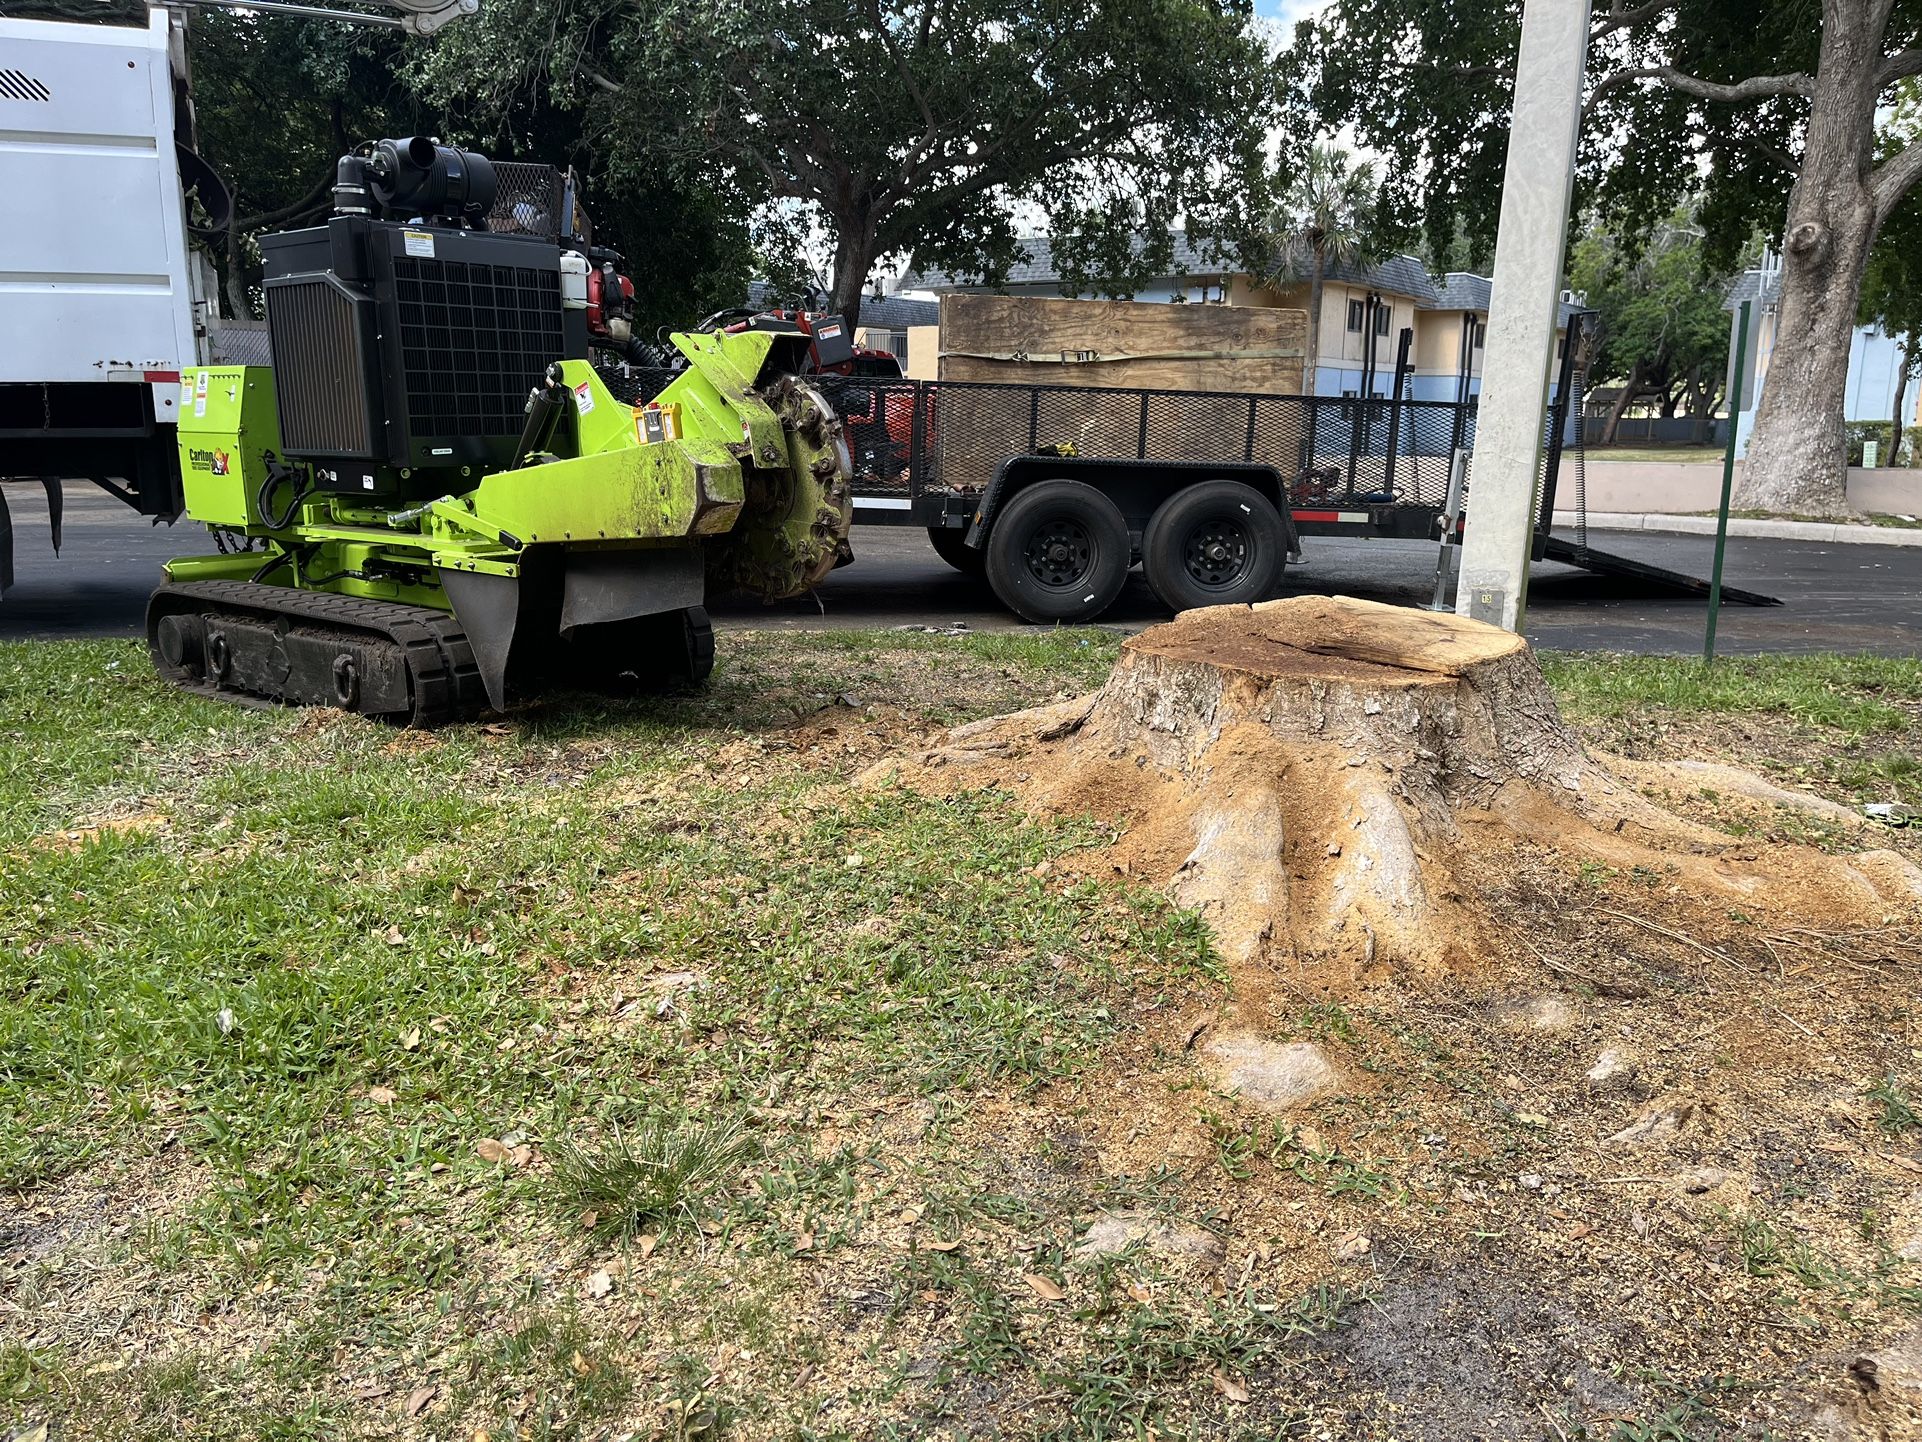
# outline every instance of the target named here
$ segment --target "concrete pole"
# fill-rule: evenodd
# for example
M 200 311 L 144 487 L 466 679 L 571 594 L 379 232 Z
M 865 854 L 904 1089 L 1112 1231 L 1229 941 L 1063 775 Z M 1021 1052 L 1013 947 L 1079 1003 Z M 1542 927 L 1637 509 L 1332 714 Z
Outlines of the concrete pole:
M 1558 311 L 1562 260 L 1580 119 L 1589 15 L 1589 0 L 1526 0 L 1500 214 L 1492 293 L 1456 606 L 1457 612 L 1519 631 L 1524 613 L 1535 493 L 1545 429 L 1546 396 Z

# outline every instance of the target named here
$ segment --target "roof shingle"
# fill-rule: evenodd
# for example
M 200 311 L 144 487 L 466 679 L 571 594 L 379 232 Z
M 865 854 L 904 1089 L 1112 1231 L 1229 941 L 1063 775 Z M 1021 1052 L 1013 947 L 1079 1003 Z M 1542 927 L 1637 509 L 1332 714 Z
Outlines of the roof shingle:
M 1339 263 L 1329 265 L 1325 278 L 1336 282 L 1365 286 L 1411 297 L 1424 306 L 1433 303 L 1437 292 L 1422 262 L 1412 255 L 1395 255 L 1370 265 Z M 1231 249 L 1224 244 L 1217 248 L 1196 247 L 1184 233 L 1173 238 L 1173 253 L 1167 274 L 1157 278 L 1164 282 L 1178 282 L 1233 273 L 1238 268 Z M 1050 237 L 1032 236 L 1019 239 L 1020 257 L 1011 266 L 1002 286 L 1055 285 L 1063 279 L 1053 259 Z M 946 290 L 988 288 L 944 271 L 910 269 L 901 279 L 901 289 Z

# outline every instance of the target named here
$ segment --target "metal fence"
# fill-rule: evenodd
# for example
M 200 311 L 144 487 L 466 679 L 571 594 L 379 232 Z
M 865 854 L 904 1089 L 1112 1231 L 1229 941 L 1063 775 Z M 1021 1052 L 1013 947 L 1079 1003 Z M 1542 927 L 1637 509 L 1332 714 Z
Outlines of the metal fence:
M 1473 445 L 1474 406 L 1445 402 L 1279 395 L 826 377 L 821 388 L 845 423 L 862 485 L 880 490 L 981 490 L 1010 456 L 1033 455 L 1176 462 L 1261 463 L 1277 469 L 1295 502 L 1441 502 L 1453 448 Z
M 1726 435 L 1723 422 L 1708 418 L 1623 417 L 1619 422 L 1612 445 L 1710 445 Z M 1608 418 L 1606 412 L 1598 414 L 1591 411 L 1584 419 L 1584 437 L 1589 445 L 1602 444 L 1607 432 Z

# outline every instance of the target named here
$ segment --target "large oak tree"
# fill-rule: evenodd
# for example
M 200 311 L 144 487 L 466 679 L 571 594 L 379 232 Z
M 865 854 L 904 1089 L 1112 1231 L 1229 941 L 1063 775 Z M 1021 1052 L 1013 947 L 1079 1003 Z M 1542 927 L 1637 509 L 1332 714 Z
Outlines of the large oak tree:
M 588 104 L 599 133 L 614 150 L 684 173 L 702 173 L 760 214 L 817 222 L 831 251 L 832 303 L 853 321 L 877 261 L 898 256 L 995 281 L 1017 257 L 1017 231 L 1045 221 L 1070 282 L 1096 276 L 1123 283 L 1166 264 L 1174 230 L 1223 231 L 1251 206 L 1272 94 L 1262 46 L 1248 33 L 1246 0 L 711 0 L 489 0 L 477 22 L 450 34 L 438 64 L 474 91 L 505 95 L 534 81 Z
M 1756 226 L 1781 239 L 1782 284 L 1771 365 L 1739 493 L 1743 505 L 1811 513 L 1845 513 L 1843 410 L 1851 335 L 1866 260 L 1878 231 L 1922 173 L 1922 141 L 1877 155 L 1877 105 L 1904 79 L 1922 72 L 1922 0 L 1614 0 L 1592 16 L 1581 186 L 1622 231 L 1654 226 L 1685 194 L 1703 188 L 1701 215 L 1714 256 L 1731 259 Z M 1295 103 L 1324 119 L 1351 122 L 1363 142 L 1388 153 L 1419 195 L 1423 217 L 1438 245 L 1460 224 L 1485 248 L 1497 209 L 1521 6 L 1518 0 L 1463 7 L 1420 0 L 1337 0 L 1323 16 L 1300 26 L 1284 65 Z

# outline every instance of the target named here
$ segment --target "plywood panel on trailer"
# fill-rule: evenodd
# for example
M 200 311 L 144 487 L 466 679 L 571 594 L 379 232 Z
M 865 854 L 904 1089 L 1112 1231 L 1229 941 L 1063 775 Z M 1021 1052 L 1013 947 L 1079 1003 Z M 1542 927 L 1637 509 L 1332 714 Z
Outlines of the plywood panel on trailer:
M 952 381 L 1287 394 L 1300 392 L 1306 341 L 1306 313 L 1293 309 L 959 294 L 941 298 L 939 378 Z

